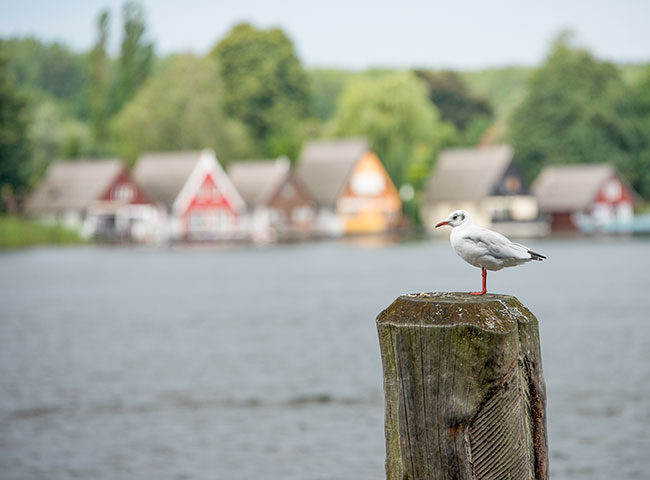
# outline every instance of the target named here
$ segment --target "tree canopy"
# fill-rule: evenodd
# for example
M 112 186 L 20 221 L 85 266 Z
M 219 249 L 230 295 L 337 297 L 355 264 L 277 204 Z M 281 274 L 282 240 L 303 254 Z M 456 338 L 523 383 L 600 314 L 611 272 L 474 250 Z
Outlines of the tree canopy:
M 221 102 L 225 95 L 215 62 L 210 58 L 202 59 L 187 55 L 173 59 L 141 89 L 132 101 L 127 104 L 114 121 L 113 137 L 120 140 L 117 148 L 124 157 L 132 162 L 141 152 L 155 150 L 172 150 L 213 148 L 221 161 L 226 162 L 234 157 L 247 155 L 247 149 L 250 144 L 242 124 L 226 117 Z
M 0 40 L 0 49 L 5 52 L 7 63 L 5 73 L 15 85 L 25 88 L 37 89 L 47 93 L 57 99 L 71 104 L 77 113 L 81 114 L 83 90 L 87 77 L 87 72 L 84 55 L 72 52 L 65 46 L 59 43 L 44 43 L 34 38 Z
M 492 118 L 493 114 L 492 107 L 486 99 L 476 97 L 469 92 L 462 78 L 458 73 L 450 71 L 435 72 L 424 70 L 415 70 L 416 75 L 424 81 L 427 86 L 429 98 L 437 107 L 443 120 L 452 122 L 460 131 L 465 130 L 472 121 L 479 117 L 485 117 Z
M 280 29 L 260 30 L 248 24 L 241 24 L 234 27 L 230 33 L 216 45 L 211 54 L 219 63 L 224 84 L 228 94 L 225 101 L 226 113 L 245 124 L 257 146 L 258 154 L 266 156 L 288 155 L 293 158 L 297 155 L 301 141 L 301 122 L 311 115 L 311 93 L 307 75 L 295 53 L 292 43 Z
M 391 177 L 398 187 L 405 183 L 411 183 L 418 187 L 428 175 L 438 149 L 451 134 L 452 128 L 440 121 L 437 109 L 428 99 L 425 85 L 412 74 L 407 72 L 385 74 L 375 77 L 361 77 L 351 80 L 342 92 L 334 119 L 334 135 L 349 136 L 362 135 L 367 137 L 385 165 Z
M 17 90 L 9 79 L 7 59 L 2 56 L 3 51 L 0 49 L 0 201 L 0 210 L 10 210 L 15 209 L 15 202 L 16 196 L 21 194 L 27 187 L 31 173 L 30 158 L 30 145 L 27 133 L 29 118 L 28 104 L 26 98 Z
M 122 13 L 123 19 L 123 33 L 120 56 L 117 63 L 116 81 L 113 85 L 111 106 L 113 113 L 117 112 L 127 101 L 131 99 L 138 89 L 147 79 L 150 73 L 154 56 L 153 51 L 153 44 L 147 40 L 145 35 L 146 29 L 142 7 L 137 2 L 129 1 L 123 5 Z
M 643 131 L 642 123 L 647 121 L 648 115 L 647 97 L 642 86 L 637 89 L 627 90 L 615 65 L 595 59 L 588 51 L 571 46 L 567 35 L 562 35 L 556 40 L 546 61 L 532 76 L 529 83 L 527 96 L 513 113 L 510 123 L 510 136 L 516 152 L 516 158 L 528 179 L 532 180 L 546 164 L 600 163 L 605 162 L 613 163 L 644 195 L 650 194 L 650 190 L 640 178 L 640 172 L 650 166 L 642 161 L 646 154 L 650 130 Z
M 97 40 L 88 55 L 88 62 L 89 76 L 86 91 L 88 98 L 89 116 L 94 142 L 102 145 L 107 139 L 108 132 L 110 72 L 110 60 L 107 52 L 108 32 L 110 16 L 108 10 L 103 10 L 97 20 Z

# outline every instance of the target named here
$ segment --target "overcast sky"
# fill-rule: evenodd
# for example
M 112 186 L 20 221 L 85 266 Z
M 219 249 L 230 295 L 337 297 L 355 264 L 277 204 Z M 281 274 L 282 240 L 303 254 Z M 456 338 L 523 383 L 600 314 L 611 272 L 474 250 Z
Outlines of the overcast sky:
M 184 0 L 145 0 L 140 3 L 144 6 L 148 33 L 159 55 L 187 51 L 204 54 L 238 22 L 247 21 L 261 28 L 280 26 L 293 41 L 300 59 L 308 66 L 362 69 L 375 66 L 473 69 L 509 65 L 535 65 L 543 60 L 551 40 L 561 29 L 570 28 L 576 33 L 577 43 L 588 48 L 600 58 L 620 62 L 650 62 L 650 0 L 620 0 L 616 1 L 556 0 L 423 1 L 413 0 L 331 0 L 316 2 L 305 0 Z M 96 35 L 96 18 L 102 8 L 109 8 L 112 15 L 112 50 L 116 53 L 121 31 L 121 0 L 0 0 L 0 37 L 34 35 L 45 41 L 61 41 L 77 51 L 89 50 Z

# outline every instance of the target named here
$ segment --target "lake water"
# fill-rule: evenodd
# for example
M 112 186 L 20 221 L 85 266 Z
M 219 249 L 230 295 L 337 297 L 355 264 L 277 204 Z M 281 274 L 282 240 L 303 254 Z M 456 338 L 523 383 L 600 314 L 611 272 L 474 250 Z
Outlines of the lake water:
M 334 243 L 266 247 L 149 249 L 90 247 L 32 249 L 0 253 L 0 477 L 4 479 L 384 479 L 383 379 L 374 317 L 401 293 L 428 291 L 466 291 L 480 288 L 480 272 L 457 258 L 447 243 L 418 242 L 394 245 Z M 536 314 L 540 322 L 544 373 L 547 385 L 550 464 L 552 479 L 650 479 L 650 242 L 628 240 L 552 241 L 528 241 L 549 260 L 489 274 L 488 291 L 515 295 Z

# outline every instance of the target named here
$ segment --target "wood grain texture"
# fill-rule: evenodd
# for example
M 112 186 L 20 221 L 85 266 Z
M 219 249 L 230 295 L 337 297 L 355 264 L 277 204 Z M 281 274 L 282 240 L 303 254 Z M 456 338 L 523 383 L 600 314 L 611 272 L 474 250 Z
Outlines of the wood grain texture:
M 545 409 L 545 389 L 542 371 L 537 320 L 515 297 L 498 295 L 471 296 L 462 293 L 402 295 L 376 318 L 384 373 L 386 452 L 386 474 L 388 479 L 525 479 L 546 480 L 548 468 Z

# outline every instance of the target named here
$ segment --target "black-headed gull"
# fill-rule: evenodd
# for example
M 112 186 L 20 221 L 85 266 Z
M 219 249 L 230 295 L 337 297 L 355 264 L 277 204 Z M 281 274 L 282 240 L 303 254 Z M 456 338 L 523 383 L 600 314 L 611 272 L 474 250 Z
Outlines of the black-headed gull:
M 481 295 L 486 294 L 487 270 L 496 271 L 506 267 L 516 266 L 532 260 L 542 261 L 547 257 L 532 251 L 526 246 L 512 242 L 504 236 L 496 232 L 483 228 L 474 225 L 469 214 L 464 210 L 456 210 L 449 215 L 447 219 L 437 224 L 436 228 L 447 224 L 453 228 L 450 238 L 451 244 L 456 253 L 469 264 L 482 268 L 482 292 L 469 292 L 473 295 Z

